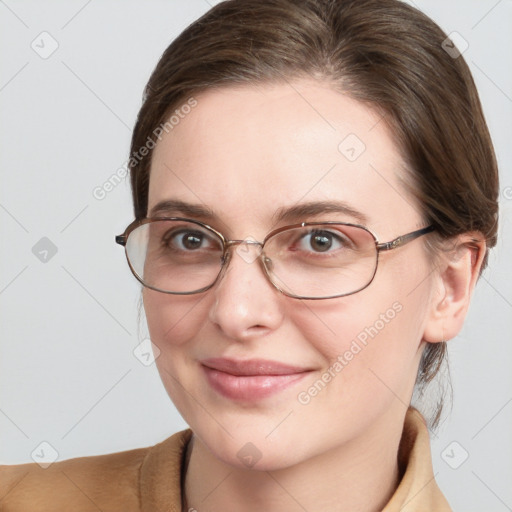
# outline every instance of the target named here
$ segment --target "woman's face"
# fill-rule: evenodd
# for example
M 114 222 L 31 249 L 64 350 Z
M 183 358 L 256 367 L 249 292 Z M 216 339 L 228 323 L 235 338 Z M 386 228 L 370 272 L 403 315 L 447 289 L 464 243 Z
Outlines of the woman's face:
M 422 238 L 396 250 L 381 253 L 377 273 L 371 285 L 356 294 L 328 300 L 300 300 L 284 296 L 268 282 L 258 261 L 246 257 L 245 251 L 234 248 L 228 270 L 210 291 L 188 296 L 169 295 L 144 288 L 144 303 L 151 338 L 161 351 L 156 363 L 169 396 L 199 439 L 218 458 L 229 464 L 267 469 L 283 468 L 342 446 L 349 447 L 380 429 L 385 429 L 405 413 L 415 380 L 432 293 L 431 268 Z M 192 207 L 157 212 L 159 216 L 179 216 L 201 220 L 223 233 L 226 238 L 263 240 L 269 230 L 305 220 L 363 223 L 383 242 L 424 226 L 419 209 L 402 184 L 406 170 L 383 119 L 367 107 L 317 82 L 297 81 L 286 85 L 229 87 L 196 95 L 197 104 L 158 142 L 153 155 L 150 179 L 148 216 L 155 216 L 154 207 L 162 201 L 176 200 Z M 317 204 L 307 212 L 276 221 L 279 215 L 293 208 Z M 289 374 L 270 377 L 254 376 L 256 372 Z M 325 209 L 326 202 L 346 207 Z

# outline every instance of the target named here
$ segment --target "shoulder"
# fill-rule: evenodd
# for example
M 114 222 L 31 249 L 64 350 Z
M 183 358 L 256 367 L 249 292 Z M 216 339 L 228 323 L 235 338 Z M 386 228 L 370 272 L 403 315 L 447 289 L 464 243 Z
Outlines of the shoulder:
M 180 432 L 153 446 L 108 454 L 75 458 L 56 462 L 45 468 L 36 463 L 13 465 L 0 465 L 0 512 L 28 512 L 32 510 L 39 512 L 55 512 L 64 511 L 85 512 L 103 510 L 121 510 L 125 512 L 139 511 L 141 499 L 140 492 L 140 477 L 141 469 L 145 464 L 163 451 L 173 453 L 176 447 L 182 443 L 184 433 Z
M 96 456 L 82 457 L 56 462 L 45 468 L 33 463 L 10 466 L 0 466 L 0 512 L 37 510 L 41 511 L 60 510 L 89 511 L 101 509 L 102 505 L 115 511 L 116 502 L 122 503 L 125 511 L 138 510 L 138 471 L 150 448 L 143 448 L 128 451 Z

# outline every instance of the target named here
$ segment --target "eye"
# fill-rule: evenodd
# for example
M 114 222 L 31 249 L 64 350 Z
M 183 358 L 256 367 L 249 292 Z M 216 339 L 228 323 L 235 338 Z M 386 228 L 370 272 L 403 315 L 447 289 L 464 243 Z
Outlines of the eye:
M 183 249 L 192 250 L 200 248 L 204 239 L 203 235 L 199 233 L 188 232 L 174 237 L 173 239 L 178 246 Z
M 301 238 L 298 245 L 301 250 L 317 252 L 328 252 L 328 251 L 341 249 L 347 245 L 346 239 L 340 234 L 325 230 L 312 230 Z
M 202 231 L 194 229 L 174 229 L 166 233 L 162 239 L 162 244 L 167 248 L 185 252 L 189 252 L 201 250 L 220 250 L 220 243 L 208 234 Z

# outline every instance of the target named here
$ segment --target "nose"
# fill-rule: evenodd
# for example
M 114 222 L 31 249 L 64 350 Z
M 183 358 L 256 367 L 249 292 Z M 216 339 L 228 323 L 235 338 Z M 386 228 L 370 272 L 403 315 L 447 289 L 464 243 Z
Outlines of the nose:
M 263 336 L 277 329 L 283 321 L 282 296 L 278 290 L 267 280 L 261 265 L 261 244 L 252 240 L 237 241 L 232 242 L 227 257 L 226 267 L 221 277 L 212 290 L 215 298 L 210 310 L 209 318 L 225 335 L 231 339 L 242 341 Z

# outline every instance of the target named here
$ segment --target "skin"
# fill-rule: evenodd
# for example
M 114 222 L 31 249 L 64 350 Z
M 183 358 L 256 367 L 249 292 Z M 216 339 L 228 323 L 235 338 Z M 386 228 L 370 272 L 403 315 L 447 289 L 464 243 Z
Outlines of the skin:
M 381 510 L 398 486 L 397 450 L 424 343 L 451 339 L 461 327 L 482 259 L 483 243 L 471 250 L 466 235 L 456 240 L 457 252 L 441 255 L 436 270 L 421 238 L 399 249 L 381 254 L 377 273 L 371 285 L 357 294 L 329 300 L 303 301 L 283 296 L 266 279 L 258 262 L 248 263 L 235 251 L 225 276 L 209 291 L 197 295 L 175 296 L 144 289 L 143 298 L 151 339 L 162 352 L 155 362 L 169 396 L 194 432 L 185 484 L 186 505 L 200 511 L 251 510 L 282 511 L 316 510 L 359 511 Z M 213 218 L 194 217 L 211 225 L 230 239 L 262 238 L 276 226 L 273 216 L 277 209 L 311 201 L 340 200 L 367 216 L 366 226 L 383 242 L 425 226 L 418 206 L 399 181 L 407 170 L 384 121 L 374 111 L 320 82 L 296 81 L 292 84 L 230 87 L 195 95 L 198 105 L 156 145 L 150 174 L 149 211 L 161 200 L 174 199 L 205 206 L 215 214 Z M 241 360 L 263 358 L 311 369 L 302 381 L 268 398 L 247 403 L 226 399 L 210 387 L 199 361 L 212 357 L 228 357 Z M 314 384 L 362 331 L 398 302 L 401 309 L 306 406 L 296 396 Z M 355 134 L 367 148 L 352 162 L 337 147 L 350 134 Z M 252 468 L 247 467 L 236 453 L 250 441 L 262 456 Z M 295 221 L 335 220 L 361 223 L 349 214 L 328 212 Z

